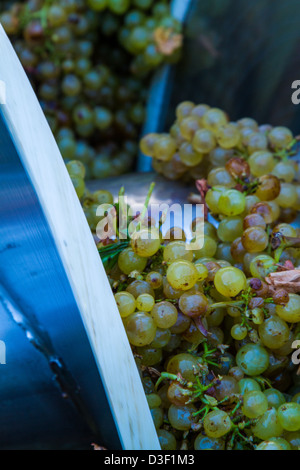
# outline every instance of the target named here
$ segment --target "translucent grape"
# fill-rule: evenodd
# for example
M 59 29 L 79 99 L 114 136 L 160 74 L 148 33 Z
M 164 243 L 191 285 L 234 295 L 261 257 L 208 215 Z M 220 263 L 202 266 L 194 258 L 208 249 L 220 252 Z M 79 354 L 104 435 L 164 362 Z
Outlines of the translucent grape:
M 269 365 L 269 355 L 266 349 L 261 346 L 257 344 L 247 344 L 238 351 L 236 358 L 237 365 L 242 369 L 244 373 L 250 376 L 256 376 L 261 374 L 265 372 Z
M 268 403 L 267 399 L 264 394 L 260 391 L 251 391 L 244 394 L 243 398 L 243 402 L 242 411 L 245 416 L 252 419 L 257 418 L 262 415 L 267 411 L 268 407 Z
M 214 410 L 206 415 L 203 422 L 204 429 L 207 436 L 213 438 L 219 438 L 229 433 L 231 429 L 232 425 L 230 418 L 227 413 L 221 410 Z
M 243 272 L 236 268 L 232 267 L 227 267 L 225 268 L 221 268 L 216 274 L 214 280 L 214 284 L 218 292 L 219 292 L 226 297 L 234 297 L 240 293 L 241 291 L 245 289 L 247 284 L 246 277 Z
M 168 268 L 167 273 L 167 279 L 169 283 L 174 289 L 181 290 L 189 290 L 194 286 L 198 279 L 198 272 L 195 266 L 190 261 L 184 260 L 174 261 Z

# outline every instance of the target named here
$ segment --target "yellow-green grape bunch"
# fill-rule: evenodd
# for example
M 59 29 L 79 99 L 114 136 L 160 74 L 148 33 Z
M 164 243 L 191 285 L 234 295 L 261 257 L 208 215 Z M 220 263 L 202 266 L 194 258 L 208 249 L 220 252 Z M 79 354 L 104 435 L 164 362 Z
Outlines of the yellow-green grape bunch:
M 206 242 L 201 250 L 187 242 L 183 231 L 174 230 L 179 239 L 159 237 L 153 240 L 145 228 L 136 233 L 130 245 L 118 255 L 118 266 L 107 270 L 109 278 L 114 280 L 113 287 L 118 308 L 141 375 L 143 385 L 162 449 L 171 450 L 189 449 L 194 450 L 289 450 L 298 449 L 300 436 L 300 383 L 297 364 L 292 362 L 293 342 L 300 338 L 300 287 L 297 293 L 291 293 L 283 287 L 274 290 L 265 279 L 280 268 L 277 258 L 287 260 L 292 249 L 294 266 L 299 266 L 299 233 L 293 226 L 281 220 L 279 210 L 275 221 L 265 209 L 249 211 L 245 196 L 236 189 L 226 189 L 222 210 L 231 213 L 222 215 L 218 230 L 208 221 L 203 222 Z M 295 247 L 273 246 L 273 236 L 286 237 Z M 131 261 L 134 253 L 145 263 L 139 267 Z
M 87 177 L 97 179 L 120 175 L 133 169 L 138 152 L 137 142 L 146 116 L 145 110 L 149 84 L 153 70 L 166 61 L 175 61 L 179 59 L 181 47 L 181 27 L 172 16 L 169 1 L 135 0 L 27 0 L 20 2 L 12 0 L 0 2 L 0 22 L 9 36 L 17 54 L 32 84 L 65 161 L 79 160 L 85 165 Z M 172 44 L 171 50 L 166 46 Z
M 279 178 L 287 186 L 278 197 L 288 198 L 295 204 L 299 202 L 294 191 L 290 191 L 290 185 L 298 177 L 298 165 L 288 157 L 294 153 L 296 142 L 291 131 L 285 127 L 273 127 L 269 125 L 260 125 L 254 120 L 250 118 L 241 119 L 236 122 L 231 121 L 226 112 L 218 108 L 213 108 L 205 104 L 196 104 L 187 100 L 178 105 L 176 111 L 176 119 L 168 133 L 160 134 L 153 133 L 144 136 L 140 143 L 140 149 L 146 155 L 153 158 L 153 168 L 159 173 L 172 180 L 189 180 L 207 177 L 211 181 L 210 185 L 223 185 L 232 189 L 236 184 L 236 178 L 239 174 L 225 174 L 226 164 L 234 157 L 239 157 L 248 162 L 251 174 L 254 178 L 259 178 L 269 174 Z

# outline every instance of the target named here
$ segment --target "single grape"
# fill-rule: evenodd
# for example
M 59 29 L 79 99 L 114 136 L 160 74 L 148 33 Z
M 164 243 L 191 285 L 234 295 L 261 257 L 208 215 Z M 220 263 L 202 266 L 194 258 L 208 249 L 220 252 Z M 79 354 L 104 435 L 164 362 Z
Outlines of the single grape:
M 154 321 L 152 317 L 148 313 L 144 312 L 136 312 L 127 317 L 125 325 L 126 332 L 130 343 L 134 346 L 145 346 L 149 344 L 154 340 L 156 332 L 156 326 Z
M 230 418 L 228 414 L 220 409 L 209 412 L 206 416 L 203 421 L 204 430 L 207 436 L 213 438 L 219 438 L 229 433 L 232 427 L 232 423 Z
M 185 291 L 190 289 L 194 286 L 198 279 L 198 272 L 194 264 L 189 261 L 185 260 L 176 260 L 168 267 L 167 274 L 167 279 L 169 283 L 174 289 L 181 290 Z
M 300 320 L 300 296 L 296 294 L 289 294 L 289 300 L 287 304 L 285 305 L 276 305 L 276 312 L 279 317 L 285 321 L 289 323 L 298 323 Z
M 169 328 L 176 324 L 177 319 L 178 315 L 178 312 L 175 306 L 171 303 L 167 301 L 163 301 L 156 304 L 151 311 L 151 315 L 157 327 L 162 328 Z
M 300 404 L 292 402 L 290 403 L 286 403 L 280 406 L 278 410 L 278 415 L 279 421 L 284 430 L 289 431 L 299 431 L 300 429 Z
M 247 344 L 238 351 L 236 358 L 237 365 L 242 369 L 244 373 L 250 376 L 254 376 L 259 375 L 265 372 L 269 365 L 269 355 L 266 349 L 261 346 L 257 344 Z
M 225 268 L 221 268 L 216 274 L 214 280 L 214 284 L 218 292 L 219 292 L 226 297 L 234 297 L 240 293 L 240 292 L 246 288 L 246 277 L 242 271 L 234 267 L 227 267 Z
M 135 312 L 136 306 L 136 301 L 134 297 L 130 293 L 126 292 L 120 292 L 116 294 L 115 293 L 115 298 L 121 317 L 124 318 L 128 317 L 130 315 Z
M 263 415 L 267 411 L 268 407 L 268 403 L 267 399 L 264 394 L 260 391 L 251 391 L 243 394 L 243 402 L 242 411 L 244 415 L 248 418 L 253 419 Z

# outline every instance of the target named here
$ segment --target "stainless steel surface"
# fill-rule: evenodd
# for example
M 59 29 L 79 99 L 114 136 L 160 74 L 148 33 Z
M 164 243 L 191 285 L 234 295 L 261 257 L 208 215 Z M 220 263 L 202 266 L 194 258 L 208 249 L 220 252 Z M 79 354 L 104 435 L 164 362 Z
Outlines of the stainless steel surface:
M 6 364 L 0 365 L 0 431 L 1 435 L 0 448 L 35 449 L 89 448 L 91 443 L 95 442 L 113 449 L 121 449 L 117 433 L 89 342 L 75 300 L 45 217 L 32 184 L 23 168 L 15 145 L 0 110 L 0 322 L 0 340 L 6 343 Z

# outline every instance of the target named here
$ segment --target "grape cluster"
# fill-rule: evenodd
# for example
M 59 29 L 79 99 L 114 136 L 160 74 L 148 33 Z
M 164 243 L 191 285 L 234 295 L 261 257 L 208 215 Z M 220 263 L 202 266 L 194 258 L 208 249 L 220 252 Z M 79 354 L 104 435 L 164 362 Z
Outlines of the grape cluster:
M 140 143 L 141 151 L 146 155 L 153 158 L 153 168 L 169 179 L 188 181 L 208 176 L 209 184 L 217 185 L 221 184 L 230 187 L 233 183 L 232 175 L 228 175 L 226 164 L 234 157 L 238 157 L 248 162 L 252 177 L 260 178 L 269 173 L 282 179 L 285 183 L 290 184 L 296 177 L 297 167 L 288 157 L 294 153 L 296 142 L 291 131 L 285 127 L 273 127 L 269 125 L 259 125 L 254 119 L 244 118 L 232 123 L 224 111 L 218 108 L 212 108 L 205 104 L 197 104 L 187 101 L 178 105 L 176 111 L 176 120 L 170 129 L 169 133 L 158 134 L 154 133 L 144 136 Z M 249 176 L 240 168 L 236 168 L 234 176 Z
M 250 140 L 253 152 L 231 152 L 224 160 L 225 149 L 218 147 L 217 153 L 224 159 L 208 172 L 207 178 L 196 182 L 200 195 L 193 194 L 193 199 L 206 205 L 205 220 L 194 219 L 192 225 L 196 238 L 188 242 L 183 227 L 176 227 L 163 234 L 161 220 L 154 225 L 147 213 L 143 213 L 135 224 L 136 230 L 130 239 L 123 241 L 115 239 L 100 241 L 95 237 L 140 374 L 162 449 L 229 450 L 292 450 L 300 448 L 300 369 L 294 358 L 295 342 L 300 340 L 300 231 L 292 224 L 299 212 L 299 184 L 297 178 L 297 165 L 291 157 L 296 144 L 291 133 L 285 128 L 268 129 L 267 149 L 254 149 L 253 139 L 262 135 L 251 119 L 243 120 L 231 129 L 241 133 L 244 125 L 256 127 Z M 90 195 L 82 189 L 82 203 L 94 235 L 99 218 L 95 217 L 96 204 L 100 202 L 113 204 L 112 194 L 102 191 Z M 162 156 L 171 155 L 176 146 L 169 135 L 147 137 L 141 145 L 153 149 L 149 153 Z M 212 159 L 215 134 L 203 126 L 195 141 L 211 151 L 205 158 Z M 213 110 L 203 122 L 222 121 L 225 127 L 226 114 Z M 73 180 L 77 172 L 75 161 L 69 170 Z
M 119 175 L 132 169 L 138 152 L 137 142 L 145 116 L 145 104 L 152 71 L 163 63 L 177 60 L 181 45 L 180 25 L 171 17 L 169 2 L 163 0 L 157 3 L 151 0 L 29 0 L 18 2 L 11 0 L 0 4 L 0 21 L 9 36 L 37 94 L 65 161 L 79 160 L 86 166 L 87 178 L 102 178 Z
M 292 359 L 295 341 L 300 340 L 300 283 L 286 283 L 285 274 L 299 278 L 300 232 L 287 220 L 290 198 L 284 205 L 280 202 L 281 186 L 287 184 L 271 173 L 269 181 L 255 186 L 264 201 L 256 194 L 245 195 L 242 189 L 217 185 L 205 191 L 209 215 L 211 206 L 218 228 L 207 220 L 196 219 L 191 223 L 193 228 L 202 226 L 204 236 L 192 248 L 182 227 L 173 228 L 163 235 L 160 223 L 154 227 L 146 213 L 137 220 L 136 229 L 130 240 L 119 241 L 114 238 L 105 242 L 97 240 L 95 230 L 100 218 L 95 215 L 99 203 L 114 204 L 113 197 L 107 190 L 91 194 L 81 186 L 81 200 L 108 276 L 126 333 L 135 357 L 162 449 L 167 450 L 185 449 L 206 450 L 292 450 L 300 448 L 300 369 Z M 83 181 L 84 176 L 77 162 L 69 162 L 68 169 L 73 181 L 78 177 Z M 244 160 L 237 157 L 230 160 L 229 170 L 243 168 L 250 175 Z M 276 289 L 270 280 L 274 274 L 283 276 Z M 234 172 L 223 169 L 230 178 L 234 179 Z M 293 189 L 298 187 L 293 180 Z M 118 202 L 114 206 L 118 211 Z

